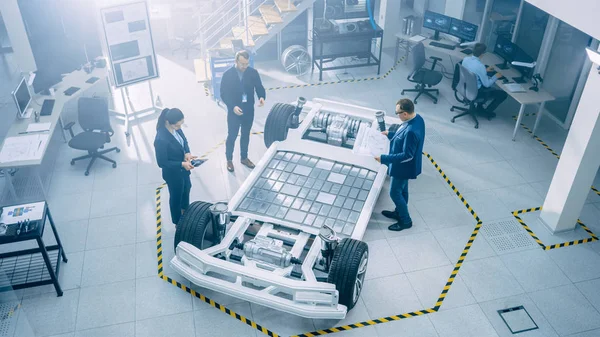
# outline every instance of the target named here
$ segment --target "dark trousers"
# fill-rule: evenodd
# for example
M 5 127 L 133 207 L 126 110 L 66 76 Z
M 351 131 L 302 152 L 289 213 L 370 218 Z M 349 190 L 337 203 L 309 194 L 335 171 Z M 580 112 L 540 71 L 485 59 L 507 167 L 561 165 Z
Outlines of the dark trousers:
M 391 179 L 390 192 L 390 196 L 395 205 L 395 210 L 399 217 L 402 224 L 407 224 L 412 222 L 408 209 L 409 192 L 408 187 L 408 179 L 400 179 L 392 177 Z
M 181 216 L 181 211 L 187 209 L 189 205 L 190 201 L 190 197 L 191 183 L 190 175 L 184 174 L 175 177 L 170 177 L 169 179 L 165 179 L 169 192 L 170 197 L 169 200 L 170 211 L 173 224 L 177 224 Z
M 505 91 L 492 88 L 487 88 L 482 86 L 478 92 L 478 98 L 482 98 L 486 101 L 484 102 L 491 101 L 485 109 L 485 111 L 488 113 L 494 112 L 497 107 L 506 99 L 508 95 Z
M 226 142 L 226 159 L 232 162 L 235 143 L 241 127 L 240 148 L 240 155 L 242 160 L 247 159 L 248 157 L 248 150 L 251 127 L 252 127 L 254 116 L 254 111 L 249 111 L 247 108 L 243 110 L 243 115 L 239 116 L 229 111 L 227 119 L 228 127 L 228 134 Z

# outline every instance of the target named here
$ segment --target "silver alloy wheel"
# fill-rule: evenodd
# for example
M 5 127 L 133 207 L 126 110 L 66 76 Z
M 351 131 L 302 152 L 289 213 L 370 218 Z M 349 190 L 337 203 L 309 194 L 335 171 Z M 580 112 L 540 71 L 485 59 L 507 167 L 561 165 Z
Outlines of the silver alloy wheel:
M 285 49 L 282 55 L 281 60 L 283 66 L 286 71 L 291 74 L 298 76 L 306 74 L 311 68 L 311 58 L 307 50 L 303 46 L 297 45 L 293 45 Z
M 353 295 L 353 301 L 355 304 L 357 300 L 361 293 L 364 283 L 364 281 L 367 269 L 368 261 L 368 251 L 365 251 L 361 259 L 358 270 L 356 278 L 354 290 Z

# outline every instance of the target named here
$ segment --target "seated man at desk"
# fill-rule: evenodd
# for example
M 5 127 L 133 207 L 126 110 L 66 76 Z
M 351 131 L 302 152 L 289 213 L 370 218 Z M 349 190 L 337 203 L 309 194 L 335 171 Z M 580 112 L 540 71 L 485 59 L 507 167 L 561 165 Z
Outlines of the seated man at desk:
M 478 79 L 477 83 L 479 91 L 477 97 L 484 98 L 486 102 L 492 100 L 485 109 L 483 114 L 489 117 L 495 117 L 494 110 L 507 98 L 507 94 L 505 91 L 492 88 L 497 79 L 501 78 L 502 76 L 498 71 L 492 76 L 488 76 L 488 72 L 494 69 L 490 67 L 487 68 L 482 62 L 480 58 L 485 53 L 487 48 L 485 44 L 481 43 L 477 43 L 473 49 L 473 54 L 464 58 L 462 64 L 465 68 L 475 74 Z

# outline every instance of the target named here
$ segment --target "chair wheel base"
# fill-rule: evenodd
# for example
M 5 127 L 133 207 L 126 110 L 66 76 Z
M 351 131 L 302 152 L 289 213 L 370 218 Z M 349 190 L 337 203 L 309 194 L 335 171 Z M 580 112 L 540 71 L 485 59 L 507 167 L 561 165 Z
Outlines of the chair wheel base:
M 85 171 L 84 174 L 85 176 L 89 176 L 89 171 Z
M 118 153 L 119 153 L 122 151 L 118 148 L 117 147 L 115 151 Z
M 72 160 L 70 163 L 70 165 L 75 165 L 75 161 Z
M 474 128 L 477 129 L 478 129 L 478 125 L 475 125 Z
M 455 118 L 452 118 L 451 121 L 453 123 L 455 123 Z
M 450 108 L 450 111 L 453 112 L 454 112 L 454 108 Z
M 115 164 L 114 162 L 112 165 L 113 168 L 116 168 L 117 166 L 116 162 Z
M 405 91 L 401 91 L 401 95 L 404 95 L 405 93 Z

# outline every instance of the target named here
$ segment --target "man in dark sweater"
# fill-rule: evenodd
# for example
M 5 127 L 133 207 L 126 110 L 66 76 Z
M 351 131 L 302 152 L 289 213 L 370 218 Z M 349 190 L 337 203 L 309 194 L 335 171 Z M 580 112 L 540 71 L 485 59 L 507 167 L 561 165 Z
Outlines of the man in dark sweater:
M 235 66 L 227 70 L 223 75 L 220 90 L 220 94 L 222 101 L 226 104 L 228 112 L 227 116 L 228 130 L 228 136 L 226 142 L 226 150 L 227 168 L 229 172 L 234 172 L 234 166 L 232 161 L 234 148 L 238 133 L 241 127 L 240 149 L 241 163 L 251 169 L 256 166 L 248 159 L 248 151 L 250 131 L 253 123 L 254 115 L 254 95 L 255 91 L 259 101 L 259 107 L 263 107 L 266 97 L 266 93 L 261 81 L 260 76 L 256 70 L 249 66 L 249 53 L 246 51 L 240 51 L 236 53 L 235 62 Z
M 397 103 L 395 112 L 403 122 L 396 131 L 383 131 L 391 141 L 389 155 L 384 155 L 374 158 L 379 162 L 388 166 L 388 173 L 391 177 L 390 196 L 395 205 L 395 211 L 389 211 L 385 210 L 381 212 L 386 217 L 397 220 L 397 223 L 390 225 L 388 229 L 394 231 L 400 231 L 412 227 L 412 221 L 408 209 L 409 192 L 408 185 L 408 179 L 416 179 L 421 172 L 422 168 L 422 153 L 425 134 L 425 126 L 423 118 L 414 112 L 414 105 L 412 101 L 408 99 L 401 99 Z

